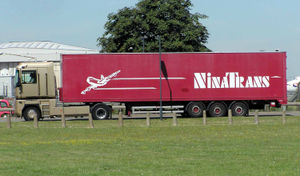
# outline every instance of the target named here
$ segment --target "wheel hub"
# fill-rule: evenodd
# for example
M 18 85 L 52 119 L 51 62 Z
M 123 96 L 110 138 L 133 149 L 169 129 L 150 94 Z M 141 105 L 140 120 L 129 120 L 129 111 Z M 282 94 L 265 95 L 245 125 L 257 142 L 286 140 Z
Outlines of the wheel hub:
M 235 109 L 236 113 L 237 113 L 241 114 L 243 111 L 244 110 L 240 107 L 238 107 Z
M 200 112 L 200 108 L 198 106 L 194 106 L 192 109 L 194 113 L 199 113 Z
M 244 112 L 243 111 L 243 109 L 241 107 L 237 107 L 235 111 L 238 113 Z
M 28 111 L 28 116 L 29 118 L 34 119 L 34 117 L 37 117 L 37 112 L 31 109 L 31 110 Z
M 214 110 L 215 114 L 219 115 L 220 113 L 221 115 L 222 110 L 218 107 L 217 106 Z
M 98 108 L 96 111 L 96 116 L 100 119 L 104 119 L 106 116 L 106 111 L 102 108 Z

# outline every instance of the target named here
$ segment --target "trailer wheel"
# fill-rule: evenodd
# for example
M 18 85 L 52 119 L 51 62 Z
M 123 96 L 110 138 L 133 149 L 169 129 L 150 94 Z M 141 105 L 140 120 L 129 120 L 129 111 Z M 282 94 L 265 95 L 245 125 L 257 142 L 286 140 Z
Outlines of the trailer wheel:
M 215 117 L 219 117 L 224 116 L 226 115 L 226 111 L 227 109 L 225 104 L 221 102 L 216 102 L 212 104 L 209 108 L 209 112 L 210 116 Z
M 101 120 L 109 118 L 109 117 L 112 112 L 111 108 L 108 106 L 104 104 L 97 104 L 93 107 L 92 108 L 92 116 L 94 120 Z
M 41 118 L 41 114 L 38 108 L 36 107 L 27 107 L 24 111 L 24 117 L 25 121 L 28 121 L 33 120 L 35 116 L 36 116 L 38 120 Z
M 186 110 L 189 116 L 194 117 L 201 117 L 203 114 L 203 110 L 205 110 L 205 105 L 201 102 L 190 102 L 187 106 Z
M 237 102 L 233 104 L 230 109 L 232 110 L 232 115 L 235 116 L 247 116 L 249 109 L 247 105 L 245 103 L 241 102 Z

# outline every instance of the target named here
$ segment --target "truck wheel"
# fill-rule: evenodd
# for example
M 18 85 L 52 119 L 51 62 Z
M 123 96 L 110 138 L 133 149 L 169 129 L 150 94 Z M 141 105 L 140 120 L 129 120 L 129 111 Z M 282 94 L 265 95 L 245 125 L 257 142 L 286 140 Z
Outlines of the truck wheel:
M 110 107 L 104 104 L 99 104 L 95 105 L 92 109 L 92 116 L 94 120 L 101 120 L 109 118 L 110 115 L 112 111 Z
M 35 116 L 36 116 L 38 120 L 40 119 L 41 115 L 41 114 L 38 108 L 34 107 L 27 107 L 24 111 L 24 117 L 25 121 L 28 121 L 33 120 Z
M 234 103 L 231 107 L 233 117 L 234 116 L 247 116 L 248 112 L 248 110 L 249 110 L 247 105 L 245 103 L 241 102 L 238 102 Z
M 226 114 L 226 105 L 224 103 L 220 102 L 216 102 L 212 104 L 209 108 L 209 112 L 210 116 L 214 117 L 218 117 L 225 116 Z
M 201 117 L 203 114 L 203 110 L 205 109 L 205 105 L 201 102 L 190 102 L 187 106 L 186 110 L 189 116 L 194 117 Z

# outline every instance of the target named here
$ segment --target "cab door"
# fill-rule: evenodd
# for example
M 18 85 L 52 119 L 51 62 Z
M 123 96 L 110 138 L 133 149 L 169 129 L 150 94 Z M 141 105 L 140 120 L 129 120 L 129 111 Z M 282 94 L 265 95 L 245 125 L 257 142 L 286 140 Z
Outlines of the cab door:
M 32 97 L 38 97 L 40 93 L 39 91 L 38 84 L 38 79 L 37 70 L 22 70 L 21 75 L 21 82 L 22 86 L 20 92 L 20 94 L 21 98 Z

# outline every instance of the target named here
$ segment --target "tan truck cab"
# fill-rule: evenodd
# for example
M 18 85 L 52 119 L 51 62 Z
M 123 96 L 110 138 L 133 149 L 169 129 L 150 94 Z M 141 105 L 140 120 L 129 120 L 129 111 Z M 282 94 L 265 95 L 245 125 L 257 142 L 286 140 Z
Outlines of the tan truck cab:
M 26 120 L 32 120 L 36 116 L 38 119 L 46 117 L 50 117 L 59 116 L 63 113 L 67 116 L 81 116 L 89 113 L 89 106 L 70 106 L 64 107 L 62 103 L 58 103 L 57 95 L 57 91 L 56 80 L 53 67 L 54 67 L 53 63 L 49 62 L 35 62 L 33 63 L 22 63 L 17 66 L 16 73 L 16 103 L 15 112 L 17 116 L 22 117 Z

